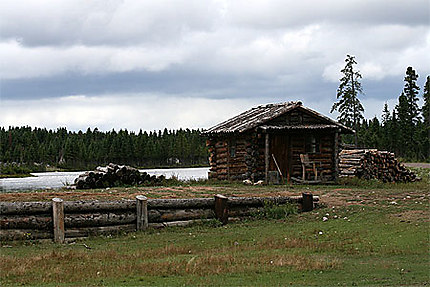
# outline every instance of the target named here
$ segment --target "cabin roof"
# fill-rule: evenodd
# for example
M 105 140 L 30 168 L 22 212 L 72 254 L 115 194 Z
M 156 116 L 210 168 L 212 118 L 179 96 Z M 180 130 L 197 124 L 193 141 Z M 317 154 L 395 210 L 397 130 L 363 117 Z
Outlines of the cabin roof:
M 300 101 L 291 101 L 289 102 L 263 105 L 252 108 L 236 116 L 210 128 L 204 132 L 207 134 L 237 133 L 241 133 L 258 127 L 264 130 L 274 130 L 309 129 L 325 129 L 340 128 L 343 133 L 353 133 L 353 130 L 307 107 L 304 107 Z M 292 110 L 299 108 L 322 120 L 322 124 L 302 125 L 293 125 L 283 126 L 263 125 L 266 123 Z
M 267 125 L 259 126 L 258 129 L 260 129 L 264 131 L 287 130 L 306 130 L 304 129 L 311 130 L 318 130 L 335 129 L 340 127 L 338 125 L 330 124 L 313 124 L 307 125 L 301 124 L 299 125 Z

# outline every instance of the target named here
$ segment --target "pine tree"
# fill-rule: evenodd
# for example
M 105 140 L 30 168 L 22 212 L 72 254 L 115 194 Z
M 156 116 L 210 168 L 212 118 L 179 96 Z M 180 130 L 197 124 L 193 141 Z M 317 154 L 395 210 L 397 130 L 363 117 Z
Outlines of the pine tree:
M 352 128 L 357 131 L 360 121 L 364 119 L 363 113 L 364 109 L 358 97 L 358 94 L 363 94 L 361 84 L 359 81 L 362 77 L 359 71 L 355 71 L 353 65 L 357 64 L 354 56 L 347 55 L 345 67 L 340 71 L 344 74 L 340 80 L 340 84 L 337 91 L 337 98 L 339 101 L 333 104 L 330 112 L 337 111 L 341 114 L 337 117 L 339 121 L 347 126 Z M 355 145 L 358 146 L 357 132 L 355 135 Z
M 412 146 L 411 135 L 410 137 L 412 127 L 410 120 L 409 122 L 408 103 L 407 98 L 403 92 L 402 92 L 398 99 L 398 103 L 396 107 L 397 120 L 398 128 L 397 132 L 395 136 L 403 140 L 403 144 L 399 145 L 398 146 L 400 156 L 406 156 L 407 153 L 409 157 Z
M 391 134 L 392 126 L 392 116 L 391 116 L 387 102 L 385 102 L 383 111 L 382 112 L 381 134 L 382 138 L 381 139 L 381 148 L 384 150 L 392 150 L 393 145 L 392 142 Z
M 427 76 L 425 85 L 424 86 L 424 91 L 423 95 L 424 103 L 421 110 L 422 112 L 424 126 L 423 141 L 424 148 L 423 152 L 426 154 L 425 156 L 427 160 L 430 160 L 430 76 Z
M 382 112 L 382 124 L 384 125 L 388 124 L 391 118 L 391 116 L 387 102 L 385 102 L 383 111 Z
M 423 99 L 424 99 L 424 103 L 422 109 L 422 115 L 424 120 L 424 124 L 425 122 L 429 128 L 430 126 L 430 76 L 427 76 L 426 81 L 424 88 Z
M 410 158 L 416 158 L 418 153 L 416 140 L 417 124 L 420 119 L 418 104 L 418 94 L 419 88 L 416 83 L 418 76 L 413 68 L 408 66 L 404 80 L 405 82 L 405 86 L 402 93 L 399 97 L 397 106 L 396 107 L 399 125 L 399 136 L 405 142 L 400 148 L 401 155 Z
M 407 67 L 406 75 L 404 79 L 405 83 L 404 92 L 407 99 L 408 104 L 408 108 L 409 120 L 411 124 L 415 125 L 420 118 L 420 111 L 417 103 L 419 99 L 418 100 L 418 96 L 420 88 L 417 86 L 416 82 L 419 76 L 412 67 Z

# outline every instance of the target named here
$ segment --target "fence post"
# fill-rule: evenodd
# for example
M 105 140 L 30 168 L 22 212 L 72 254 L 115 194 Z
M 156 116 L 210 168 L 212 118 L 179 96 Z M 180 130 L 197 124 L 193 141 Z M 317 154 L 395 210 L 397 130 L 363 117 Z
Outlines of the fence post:
M 312 211 L 313 209 L 313 197 L 312 193 L 302 193 L 302 211 L 304 212 L 308 211 Z
M 63 243 L 65 242 L 65 238 L 64 217 L 64 204 L 62 199 L 60 198 L 53 198 L 52 201 L 53 214 L 54 242 L 57 243 Z
M 148 226 L 148 220 L 147 201 L 147 197 L 141 195 L 137 195 L 139 196 L 136 196 L 136 213 L 137 223 L 136 227 L 137 231 L 147 230 Z
M 228 198 L 222 195 L 218 194 L 216 195 L 215 196 L 215 214 L 216 218 L 224 224 L 227 224 L 228 222 Z

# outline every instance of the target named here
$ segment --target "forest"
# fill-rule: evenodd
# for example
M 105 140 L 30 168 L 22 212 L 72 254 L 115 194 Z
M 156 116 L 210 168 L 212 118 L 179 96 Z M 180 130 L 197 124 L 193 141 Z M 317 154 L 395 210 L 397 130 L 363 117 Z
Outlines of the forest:
M 85 132 L 80 131 L 76 132 L 61 128 L 54 130 L 48 130 L 44 128 L 18 127 L 9 127 L 8 129 L 0 128 L 0 141 L 1 161 L 3 165 L 7 164 L 21 165 L 32 170 L 44 171 L 46 166 L 51 166 L 69 170 L 91 169 L 99 165 L 105 165 L 111 162 L 145 168 L 175 166 L 196 166 L 207 165 L 208 155 L 205 143 L 205 139 L 201 134 L 201 130 L 191 130 L 187 129 L 155 131 L 148 132 L 142 131 L 136 133 L 125 130 L 102 132 L 96 128 L 92 130 L 88 128 Z M 7 169 L 4 165 L 2 170 L 4 174 Z
M 397 103 L 391 111 L 386 102 L 382 110 L 381 121 L 376 116 L 372 119 L 364 119 L 364 112 L 365 108 L 361 103 L 358 97 L 359 94 L 364 94 L 360 80 L 362 77 L 359 71 L 354 68 L 357 63 L 354 56 L 347 55 L 345 68 L 340 71 L 344 75 L 340 80 L 337 96 L 338 101 L 333 104 L 331 111 L 338 111 L 337 120 L 343 124 L 357 131 L 354 136 L 348 135 L 343 137 L 343 143 L 347 146 L 353 146 L 361 148 L 374 148 L 387 151 L 394 152 L 396 156 L 408 161 L 430 161 L 430 76 L 426 76 L 426 81 L 422 89 L 416 84 L 419 77 L 418 73 L 411 67 L 407 67 L 404 78 L 404 88 L 399 93 Z M 422 103 L 420 107 L 419 103 L 422 95 Z

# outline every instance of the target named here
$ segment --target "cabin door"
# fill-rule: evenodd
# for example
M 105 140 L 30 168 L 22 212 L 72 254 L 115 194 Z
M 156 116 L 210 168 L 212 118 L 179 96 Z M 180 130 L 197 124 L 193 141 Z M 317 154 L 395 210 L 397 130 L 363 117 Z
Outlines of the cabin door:
M 280 135 L 276 134 L 271 134 L 270 137 L 271 138 L 269 152 L 270 150 L 270 158 L 269 171 L 278 171 L 274 158 L 275 158 L 278 165 L 282 173 L 283 177 L 286 182 L 290 180 L 289 158 L 290 158 L 289 154 L 290 146 L 290 136 L 283 134 Z

